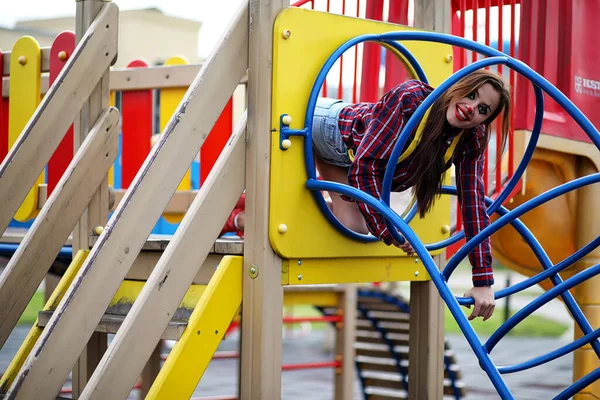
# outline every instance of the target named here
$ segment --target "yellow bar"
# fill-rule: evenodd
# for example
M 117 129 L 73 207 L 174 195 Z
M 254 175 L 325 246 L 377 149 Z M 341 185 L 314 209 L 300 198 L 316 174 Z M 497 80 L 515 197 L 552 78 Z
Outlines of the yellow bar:
M 119 304 L 133 304 L 142 290 L 146 282 L 140 281 L 124 280 L 112 300 L 109 306 L 115 306 Z M 181 308 L 193 309 L 196 305 L 206 289 L 206 285 L 191 285 L 179 306 Z
M 191 315 L 189 323 L 181 338 L 175 345 L 151 388 L 145 400 L 158 399 L 182 399 L 191 397 L 199 381 L 212 358 L 228 327 L 237 314 L 242 302 L 242 279 L 243 257 L 237 256 L 227 256 L 222 259 L 205 292 Z
M 292 259 L 283 261 L 282 274 L 282 285 L 336 284 L 375 282 L 411 281 L 428 281 L 430 277 L 421 261 L 413 257 L 389 257 L 384 258 L 352 258 L 330 259 Z
M 0 380 L 0 392 L 6 392 L 16 377 L 20 369 L 27 358 L 44 329 L 38 326 L 37 318 L 28 334 Z M 79 250 L 76 254 L 67 270 L 43 308 L 43 311 L 50 311 L 55 310 L 87 257 L 89 250 Z
M 339 297 L 341 292 L 329 291 L 316 291 L 288 292 L 284 291 L 284 306 L 305 305 L 311 305 L 317 307 L 337 307 L 339 304 Z
M 187 88 L 167 88 L 160 90 L 160 131 L 163 132 L 166 125 L 174 113 L 187 90 Z M 191 171 L 188 169 L 181 181 L 177 189 L 180 191 L 191 191 Z M 179 56 L 175 56 L 168 59 L 164 64 L 165 66 L 180 65 L 186 65 L 190 63 L 184 58 Z M 180 223 L 184 214 L 176 213 L 164 213 L 163 216 L 168 223 Z
M 8 148 L 12 147 L 34 113 L 40 102 L 41 58 L 41 50 L 37 41 L 32 36 L 22 36 L 15 44 L 12 50 L 10 65 L 11 72 L 9 94 L 10 105 L 9 110 L 9 125 Z M 24 222 L 34 218 L 38 213 L 38 185 L 44 184 L 44 171 L 40 175 L 24 200 L 14 217 L 18 221 Z

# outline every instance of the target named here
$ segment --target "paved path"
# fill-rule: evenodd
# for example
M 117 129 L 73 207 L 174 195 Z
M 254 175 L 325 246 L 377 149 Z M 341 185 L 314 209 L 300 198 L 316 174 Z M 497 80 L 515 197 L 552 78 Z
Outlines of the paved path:
M 506 380 L 516 398 L 522 400 L 544 400 L 552 398 L 571 382 L 572 359 L 568 356 L 532 370 L 507 376 Z M 320 370 L 287 371 L 282 374 L 282 400 L 332 400 L 333 386 L 333 370 Z M 497 394 L 485 374 L 479 367 L 474 355 L 462 335 L 450 335 L 448 339 L 459 363 L 468 392 L 466 400 L 497 399 Z M 533 338 L 515 338 L 507 337 L 492 354 L 496 362 L 500 364 L 515 363 L 548 352 L 568 342 L 566 340 Z M 238 367 L 237 360 L 216 360 L 211 363 L 193 396 L 222 396 L 235 394 L 238 377 Z M 323 345 L 325 337 L 324 331 L 313 331 L 308 336 L 284 339 L 283 348 L 283 363 L 330 361 L 333 356 Z M 0 370 L 5 370 L 13 355 L 27 332 L 27 327 L 17 327 L 0 353 Z M 238 338 L 234 335 L 221 344 L 220 350 L 237 350 L 239 343 Z M 355 399 L 362 399 L 359 382 L 355 380 Z M 129 399 L 138 399 L 137 394 L 133 392 Z M 65 386 L 71 386 L 68 380 Z

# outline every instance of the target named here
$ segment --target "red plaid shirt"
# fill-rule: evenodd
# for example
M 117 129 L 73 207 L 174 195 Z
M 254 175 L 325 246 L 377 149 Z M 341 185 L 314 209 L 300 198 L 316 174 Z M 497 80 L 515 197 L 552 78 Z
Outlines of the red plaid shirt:
M 348 148 L 354 150 L 355 158 L 348 172 L 349 185 L 380 199 L 385 170 L 396 142 L 405 124 L 425 98 L 432 92 L 433 88 L 420 81 L 412 80 L 399 85 L 389 91 L 376 103 L 361 103 L 348 106 L 342 109 L 339 115 L 339 127 L 344 141 Z M 486 211 L 483 177 L 485 138 L 485 127 L 480 125 L 470 130 L 465 131 L 451 161 L 447 165 L 448 169 L 454 163 L 456 167 L 458 197 L 461 204 L 461 210 L 467 241 L 490 224 Z M 494 283 L 491 265 L 492 258 L 489 237 L 469 254 L 474 286 L 489 286 Z M 383 217 L 363 203 L 359 203 L 358 207 L 363 214 L 370 232 L 389 245 L 394 244 L 395 240 L 387 228 Z M 400 192 L 409 188 L 407 181 L 415 169 L 414 158 L 412 154 L 397 165 L 392 184 L 392 191 Z M 448 147 L 459 132 L 449 128 L 444 134 Z M 414 138 L 414 131 L 403 149 L 408 147 Z

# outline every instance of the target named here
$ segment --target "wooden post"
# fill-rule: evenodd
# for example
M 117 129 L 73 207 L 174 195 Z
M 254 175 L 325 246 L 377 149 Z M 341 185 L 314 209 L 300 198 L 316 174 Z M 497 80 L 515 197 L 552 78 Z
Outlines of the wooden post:
M 419 399 L 424 398 L 439 399 L 443 398 L 443 387 L 444 321 L 443 316 L 444 304 L 435 286 L 431 280 L 424 282 L 411 282 L 410 311 L 409 368 L 409 395 L 411 399 Z M 414 20 L 416 28 L 446 33 L 450 33 L 450 0 L 421 0 L 415 2 L 415 11 Z M 445 252 L 433 258 L 439 269 L 443 268 L 445 261 Z
M 80 249 L 89 250 L 89 239 L 95 226 L 104 226 L 108 218 L 109 208 L 108 181 L 106 177 L 90 201 L 87 211 L 83 213 L 79 223 L 73 231 L 73 255 Z M 109 82 L 109 69 L 108 67 L 100 81 L 81 110 L 79 117 L 75 120 L 74 133 L 74 147 L 76 152 L 103 110 L 109 106 L 110 99 Z M 107 334 L 94 333 L 73 369 L 72 378 L 73 398 L 79 397 L 87 381 L 100 360 L 107 346 Z M 78 43 L 105 4 L 111 2 L 110 0 L 78 0 L 76 6 L 76 39 Z
M 357 296 L 356 285 L 350 284 L 344 286 L 344 291 L 340 293 L 339 300 L 338 310 L 342 312 L 343 320 L 336 328 L 335 357 L 341 361 L 341 367 L 335 371 L 335 399 L 342 400 L 353 398 L 354 380 L 354 358 L 355 354 L 353 346 L 356 338 L 356 328 Z
M 443 399 L 443 388 L 444 370 L 443 366 L 444 344 L 444 304 L 437 289 L 432 281 L 411 282 L 410 301 L 409 361 L 409 399 Z M 440 269 L 445 264 L 445 252 L 433 258 Z
M 240 373 L 240 397 L 244 399 L 276 399 L 281 397 L 281 360 L 283 297 L 281 282 L 281 260 L 274 252 L 270 244 L 268 228 L 269 212 L 269 191 L 271 126 L 271 99 L 273 32 L 273 23 L 279 11 L 289 5 L 289 0 L 251 0 L 250 5 L 248 104 L 248 120 L 246 164 L 246 201 L 242 327 Z
M 142 386 L 140 395 L 139 399 L 145 399 L 152 385 L 159 373 L 161 366 L 161 350 L 163 341 L 161 340 L 156 346 L 150 357 L 147 362 L 142 372 L 141 378 L 142 382 Z
M 577 248 L 581 248 L 597 237 L 600 232 L 600 219 L 596 211 L 598 200 L 600 196 L 600 184 L 595 184 L 583 187 L 577 191 L 577 219 L 576 244 Z M 594 330 L 599 328 L 600 314 L 600 293 L 597 289 L 600 284 L 600 275 L 592 278 L 581 283 L 575 287 L 574 297 Z M 596 369 L 600 367 L 600 361 L 589 344 L 573 352 L 573 381 L 578 380 Z M 576 264 L 577 273 L 598 264 L 600 257 L 600 249 L 596 248 Z M 597 399 L 600 394 L 600 381 L 596 381 L 574 396 L 575 400 Z M 591 160 L 585 157 L 580 157 L 579 170 L 580 177 L 599 172 Z M 574 334 L 574 341 L 583 336 L 581 330 L 577 327 Z

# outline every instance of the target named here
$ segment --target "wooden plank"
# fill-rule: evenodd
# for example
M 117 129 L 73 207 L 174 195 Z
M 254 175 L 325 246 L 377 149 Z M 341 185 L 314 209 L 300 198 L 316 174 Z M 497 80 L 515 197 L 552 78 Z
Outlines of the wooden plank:
M 16 377 L 21 367 L 31 351 L 31 350 L 41 334 L 42 330 L 38 325 L 36 320 L 11 362 L 0 379 L 0 393 L 5 393 L 8 389 Z M 72 282 L 77 272 L 83 263 L 89 252 L 83 251 L 79 251 L 74 257 L 66 272 L 57 284 L 51 295 L 47 296 L 47 300 L 42 310 L 45 311 L 53 311 L 61 300 L 64 294 Z M 45 284 L 48 285 L 48 279 Z
M 57 185 L 57 191 L 46 204 L 25 236 L 19 247 L 10 260 L 0 279 L 0 347 L 3 345 L 38 287 L 88 204 L 98 185 L 105 176 L 118 152 L 119 112 L 113 108 L 105 111 L 69 166 L 66 173 Z
M 411 282 L 410 315 L 409 386 L 410 395 L 416 394 L 417 398 L 438 399 L 443 397 L 443 385 L 444 367 L 443 363 L 444 345 L 444 304 L 433 282 L 429 281 L 426 282 Z M 433 259 L 441 270 L 445 261 L 445 252 Z
M 228 217 L 244 188 L 245 116 L 241 122 L 208 178 L 164 253 L 153 271 L 125 321 L 122 329 L 115 337 L 81 398 L 90 399 L 125 398 L 135 383 L 148 357 L 198 271 L 198 262 L 205 259 L 208 255 L 215 238 Z
M 110 334 L 116 334 L 122 325 L 125 318 L 125 315 L 104 314 L 95 329 L 95 332 Z M 168 325 L 162 334 L 160 339 L 169 340 L 179 340 L 187 325 L 187 321 L 182 321 L 172 320 Z M 39 313 L 38 320 L 38 327 L 47 327 L 54 312 L 46 312 L 44 311 Z
M 345 290 L 340 297 L 340 307 L 343 313 L 343 323 L 337 325 L 336 345 L 336 359 L 340 359 L 341 363 L 341 369 L 335 371 L 334 394 L 334 398 L 341 400 L 353 398 L 354 384 L 354 350 L 353 346 L 356 334 L 355 325 L 357 310 L 356 299 L 357 301 L 356 285 L 347 285 Z
M 200 70 L 203 64 L 190 64 L 192 65 L 160 66 L 155 66 L 133 71 L 126 68 L 112 69 L 110 73 L 110 91 L 121 91 L 185 87 L 189 87 Z M 49 88 L 49 79 L 47 73 L 42 73 L 41 78 L 41 95 L 46 94 Z M 10 77 L 4 77 L 1 82 L 4 86 L 0 92 L 3 98 L 8 98 L 8 93 L 10 85 Z M 240 81 L 240 85 L 247 85 L 247 75 L 245 74 Z M 42 58 L 42 65 L 44 61 Z
M 168 125 L 143 165 L 128 191 L 94 246 L 76 281 L 59 306 L 42 335 L 41 345 L 33 351 L 37 356 L 28 359 L 17 381 L 20 388 L 17 398 L 25 399 L 38 398 L 42 399 L 57 394 L 69 373 L 69 369 L 84 347 L 114 294 L 131 266 L 177 186 L 205 139 L 203 133 L 209 132 L 248 66 L 243 62 L 248 46 L 248 29 L 247 20 L 241 20 L 229 30 L 205 64 Z
M 249 108 L 248 131 L 248 146 L 246 156 L 246 190 L 244 272 L 254 267 L 258 274 L 244 274 L 240 374 L 240 398 L 253 400 L 281 398 L 281 373 L 283 293 L 281 286 L 282 261 L 274 252 L 270 244 L 268 225 L 269 221 L 271 114 L 273 47 L 273 27 L 276 16 L 281 10 L 289 5 L 289 0 L 259 0 L 250 2 L 249 68 L 248 102 Z
M 24 198 L 57 147 L 67 129 L 74 120 L 84 101 L 88 98 L 95 84 L 116 54 L 116 31 L 105 29 L 105 25 L 116 24 L 118 19 L 117 6 L 109 2 L 103 11 L 97 25 L 100 30 L 86 34 L 60 75 L 59 82 L 43 100 L 0 166 L 0 202 L 3 206 L 0 210 L 0 232 L 4 231 Z M 97 55 L 105 53 L 109 54 L 103 58 Z
M 243 261 L 241 256 L 226 256 L 217 270 L 214 279 L 209 284 L 191 316 L 187 329 L 178 343 L 174 346 L 149 393 L 146 399 L 150 400 L 159 399 L 182 399 L 191 397 L 201 378 L 218 347 L 228 328 L 240 309 L 242 298 L 242 275 Z M 97 396 L 102 399 L 107 397 Z

